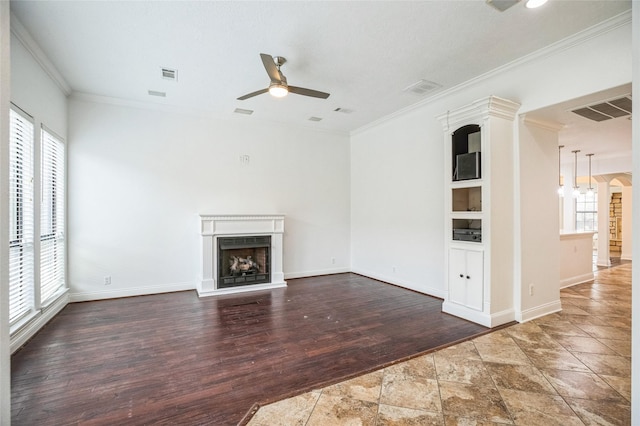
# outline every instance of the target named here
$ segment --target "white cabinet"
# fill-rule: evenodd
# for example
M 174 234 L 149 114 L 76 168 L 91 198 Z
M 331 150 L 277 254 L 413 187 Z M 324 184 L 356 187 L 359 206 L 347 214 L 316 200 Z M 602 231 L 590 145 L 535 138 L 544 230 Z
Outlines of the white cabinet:
M 448 111 L 439 118 L 444 128 L 445 242 L 447 291 L 443 305 L 443 311 L 489 327 L 494 327 L 515 320 L 513 281 L 515 268 L 514 217 L 514 202 L 517 182 L 514 172 L 514 122 L 519 103 L 491 96 L 457 109 Z
M 449 253 L 449 300 L 454 303 L 479 311 L 483 311 L 483 255 L 482 251 L 460 249 L 452 248 Z

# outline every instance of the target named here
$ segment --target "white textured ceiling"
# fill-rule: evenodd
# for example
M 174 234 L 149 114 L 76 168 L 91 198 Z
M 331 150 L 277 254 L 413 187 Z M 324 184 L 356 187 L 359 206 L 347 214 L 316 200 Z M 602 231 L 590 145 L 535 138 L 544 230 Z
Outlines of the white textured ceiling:
M 253 109 L 255 113 L 247 120 L 270 120 L 334 131 L 349 132 L 422 100 L 426 97 L 402 91 L 422 78 L 438 83 L 446 90 L 630 9 L 630 1 L 614 0 L 588 1 L 550 0 L 543 8 L 527 10 L 522 2 L 504 12 L 498 12 L 482 0 L 448 1 L 316 1 L 256 2 L 232 1 L 12 1 L 12 11 L 64 77 L 73 92 L 117 98 L 129 101 L 154 103 L 218 117 L 231 117 L 235 108 Z M 328 92 L 332 95 L 325 100 L 293 95 L 278 100 L 266 94 L 244 101 L 235 100 L 238 96 L 267 87 L 269 80 L 260 60 L 259 53 L 283 56 L 289 61 L 281 68 L 290 84 Z M 161 79 L 161 66 L 178 69 L 178 82 L 171 82 Z M 166 92 L 166 98 L 150 97 L 147 90 Z M 335 112 L 336 107 L 352 110 L 351 114 Z M 323 118 L 318 122 L 308 121 L 311 116 Z

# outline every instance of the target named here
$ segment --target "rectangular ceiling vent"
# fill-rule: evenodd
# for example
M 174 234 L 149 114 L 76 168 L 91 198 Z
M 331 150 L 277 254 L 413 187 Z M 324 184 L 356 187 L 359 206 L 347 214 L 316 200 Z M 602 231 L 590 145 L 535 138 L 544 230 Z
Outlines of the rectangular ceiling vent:
M 313 116 L 312 116 L 307 120 L 311 121 L 318 122 L 322 120 L 322 118 Z
M 148 90 L 148 94 L 151 96 L 164 97 L 166 97 L 166 92 L 155 91 L 153 90 Z
M 427 93 L 437 89 L 442 86 L 434 82 L 422 79 L 415 83 L 402 90 L 404 91 L 413 93 L 419 95 L 423 95 Z
M 334 109 L 334 112 L 340 112 L 346 114 L 350 114 L 354 111 L 351 109 L 350 109 L 338 107 L 339 108 Z
M 166 68 L 162 68 L 162 78 L 168 80 L 173 81 L 177 81 L 177 70 L 175 69 Z
M 601 102 L 573 110 L 572 112 L 585 118 L 598 122 L 620 117 L 628 116 L 632 114 L 632 103 L 630 95 L 604 102 Z
M 493 7 L 499 11 L 502 12 L 508 9 L 518 3 L 521 0 L 486 0 L 486 3 Z
M 234 111 L 234 113 L 242 114 L 246 115 L 250 115 L 254 112 L 253 110 L 238 108 L 237 107 Z

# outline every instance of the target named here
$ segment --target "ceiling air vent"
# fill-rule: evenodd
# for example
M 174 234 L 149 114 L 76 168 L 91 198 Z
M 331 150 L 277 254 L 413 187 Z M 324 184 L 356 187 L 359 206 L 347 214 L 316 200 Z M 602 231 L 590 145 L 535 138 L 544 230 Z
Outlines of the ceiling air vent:
M 234 111 L 234 113 L 242 114 L 246 115 L 250 115 L 254 112 L 253 110 L 238 108 L 237 107 Z
M 632 112 L 632 102 L 630 96 L 626 96 L 624 97 L 615 99 L 572 110 L 572 112 L 585 118 L 598 122 L 620 117 L 629 116 Z
M 486 0 L 486 3 L 493 7 L 499 11 L 502 12 L 513 6 L 519 2 L 521 0 Z
M 422 79 L 415 83 L 403 89 L 403 91 L 412 93 L 420 95 L 424 95 L 425 94 L 441 87 L 442 86 L 437 83 Z
M 351 109 L 350 109 L 338 107 L 339 108 L 334 109 L 334 112 L 340 112 L 346 114 L 350 114 L 354 111 Z
M 148 90 L 148 94 L 151 96 L 164 97 L 166 97 L 166 92 L 155 91 L 153 90 Z
M 311 118 L 310 116 L 308 120 L 311 121 L 317 122 L 322 120 L 322 118 L 313 116 Z
M 177 81 L 177 70 L 175 69 L 166 68 L 162 68 L 162 78 L 167 80 L 176 81 Z

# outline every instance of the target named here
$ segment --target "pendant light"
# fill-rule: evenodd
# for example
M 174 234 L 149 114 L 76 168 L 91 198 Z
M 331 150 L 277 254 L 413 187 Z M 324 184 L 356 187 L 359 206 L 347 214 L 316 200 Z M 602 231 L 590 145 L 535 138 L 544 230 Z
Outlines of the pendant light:
M 589 181 L 587 195 L 592 196 L 594 195 L 594 191 L 591 185 L 592 185 L 592 179 L 591 181 L 592 175 L 591 171 L 592 171 L 591 165 L 593 153 L 586 154 L 586 155 L 589 159 Z
M 562 183 L 561 172 L 561 149 L 564 148 L 564 145 L 559 145 L 558 150 L 559 150 L 558 161 L 558 187 L 557 192 L 560 197 L 564 197 L 564 187 Z
M 579 151 L 581 150 L 573 150 L 572 153 L 574 153 L 574 180 L 573 193 L 572 193 L 574 198 L 577 198 L 580 194 L 580 190 L 577 184 L 577 153 L 581 152 Z

